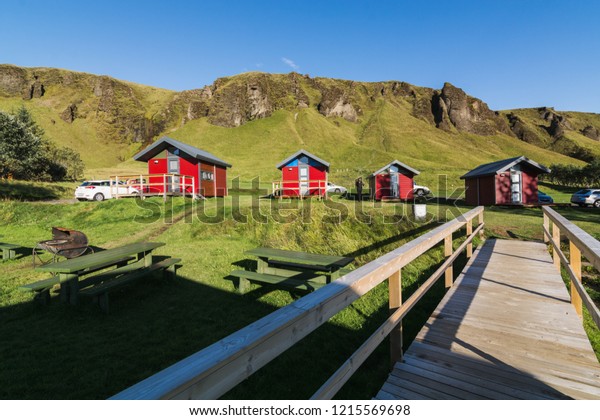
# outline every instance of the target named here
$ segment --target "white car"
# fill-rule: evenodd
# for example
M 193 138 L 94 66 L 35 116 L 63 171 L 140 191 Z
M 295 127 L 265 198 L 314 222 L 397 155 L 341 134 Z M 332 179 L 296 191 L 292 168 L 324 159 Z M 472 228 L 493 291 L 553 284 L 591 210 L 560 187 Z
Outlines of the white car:
M 347 193 L 347 189 L 343 186 L 337 185 L 331 182 L 327 182 L 327 190 L 326 190 L 328 194 L 338 194 L 342 195 Z
M 135 195 L 139 194 L 139 190 L 120 181 L 117 187 L 115 181 L 105 180 L 90 180 L 82 183 L 75 191 L 75 198 L 80 201 L 88 200 L 99 201 L 113 198 L 113 194 L 126 195 Z M 113 183 L 111 188 L 111 182 Z
M 431 194 L 431 193 L 430 189 L 424 186 L 421 186 L 414 184 L 413 191 L 415 195 L 420 197 L 425 196 Z

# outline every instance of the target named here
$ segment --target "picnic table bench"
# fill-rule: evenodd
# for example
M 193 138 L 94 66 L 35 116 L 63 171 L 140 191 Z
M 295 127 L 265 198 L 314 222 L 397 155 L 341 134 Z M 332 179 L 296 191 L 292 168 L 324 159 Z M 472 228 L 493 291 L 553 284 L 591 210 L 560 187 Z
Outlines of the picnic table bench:
M 152 252 L 157 248 L 166 244 L 158 242 L 141 242 L 127 245 L 37 267 L 36 271 L 53 273 L 53 277 L 20 287 L 20 289 L 36 292 L 44 302 L 49 299 L 49 291 L 56 284 L 60 284 L 60 290 L 61 300 L 76 305 L 80 296 L 92 296 L 100 305 L 103 310 L 108 311 L 108 292 L 118 289 L 155 271 L 162 270 L 168 270 L 170 275 L 175 273 L 176 265 L 181 259 L 171 258 L 152 265 Z M 93 276 L 87 275 L 113 266 L 117 267 Z
M 2 251 L 3 260 L 15 259 L 16 255 L 16 250 L 22 248 L 20 245 L 5 243 L 0 242 L 0 248 Z
M 257 268 L 256 272 L 244 270 L 234 270 L 231 275 L 240 279 L 238 289 L 242 294 L 248 289 L 249 283 L 256 283 L 270 285 L 280 288 L 298 291 L 313 291 L 337 279 L 347 271 L 344 267 L 353 262 L 354 258 L 276 249 L 266 248 L 256 248 L 245 252 L 245 254 L 258 257 Z

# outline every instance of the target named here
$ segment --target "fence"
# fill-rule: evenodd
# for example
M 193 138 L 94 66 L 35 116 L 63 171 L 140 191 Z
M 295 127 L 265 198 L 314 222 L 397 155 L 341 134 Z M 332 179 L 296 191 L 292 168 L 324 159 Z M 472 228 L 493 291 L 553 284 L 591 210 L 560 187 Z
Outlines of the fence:
M 190 176 L 175 174 L 152 174 L 148 175 L 125 175 L 110 177 L 110 190 L 112 197 L 116 198 L 131 197 L 162 196 L 166 199 L 167 196 L 174 195 L 189 195 L 193 198 L 199 197 L 200 195 L 196 187 L 196 181 L 194 177 Z
M 445 287 L 451 287 L 453 280 L 453 263 L 465 249 L 467 257 L 471 257 L 473 252 L 472 242 L 476 235 L 483 235 L 483 207 L 478 207 L 442 225 L 386 254 L 287 306 L 280 309 L 112 397 L 112 399 L 215 399 L 222 395 L 299 341 L 346 307 L 389 278 L 389 300 L 390 316 L 314 395 L 312 399 L 324 399 L 333 397 L 336 393 L 388 334 L 391 338 L 391 361 L 401 360 L 402 356 L 402 320 L 440 277 L 445 276 Z M 443 241 L 446 260 L 406 301 L 402 302 L 401 269 Z M 453 251 L 453 233 L 466 226 L 466 238 L 457 249 Z M 478 225 L 473 229 L 474 218 L 478 218 Z
M 290 197 L 294 197 L 298 198 L 315 196 L 327 198 L 327 180 L 306 180 L 298 181 L 294 180 L 292 181 L 273 181 L 272 186 L 273 196 L 281 198 Z
M 582 308 L 584 304 L 596 324 L 600 329 L 600 312 L 582 284 L 582 254 L 591 265 L 600 271 L 600 242 L 552 209 L 544 206 L 543 211 L 543 221 L 544 241 L 551 244 L 554 264 L 559 271 L 563 263 L 569 276 L 571 285 L 571 301 L 577 313 L 582 317 Z M 565 236 L 569 242 L 569 259 L 565 256 L 560 247 L 561 236 Z M 550 221 L 552 225 L 550 230 Z

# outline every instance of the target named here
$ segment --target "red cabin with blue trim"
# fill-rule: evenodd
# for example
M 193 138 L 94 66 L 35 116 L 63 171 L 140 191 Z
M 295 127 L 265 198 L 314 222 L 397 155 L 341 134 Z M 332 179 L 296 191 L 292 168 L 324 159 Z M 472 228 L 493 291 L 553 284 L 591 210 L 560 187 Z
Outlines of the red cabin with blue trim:
M 279 196 L 284 197 L 308 197 L 313 196 L 322 197 L 326 196 L 328 175 L 330 164 L 326 161 L 304 150 L 299 151 L 289 156 L 277 165 L 277 169 L 282 170 L 282 178 L 278 186 L 274 187 L 274 193 Z

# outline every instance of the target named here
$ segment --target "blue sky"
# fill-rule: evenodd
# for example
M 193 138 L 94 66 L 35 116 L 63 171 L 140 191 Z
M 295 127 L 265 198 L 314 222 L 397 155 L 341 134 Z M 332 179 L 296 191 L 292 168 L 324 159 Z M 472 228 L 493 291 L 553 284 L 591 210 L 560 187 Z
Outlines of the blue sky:
M 139 83 L 176 90 L 197 88 L 213 82 L 216 78 L 251 71 L 286 73 L 293 70 L 303 74 L 366 81 L 401 80 L 417 85 L 439 88 L 447 81 L 484 100 L 494 109 L 552 106 L 558 109 L 600 113 L 600 1 L 517 0 L 441 1 L 351 1 L 326 0 L 316 1 L 129 1 L 3 0 L 0 10 L 0 62 L 24 66 L 56 67 L 110 76 Z

